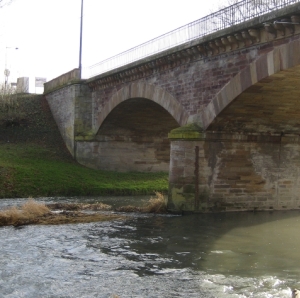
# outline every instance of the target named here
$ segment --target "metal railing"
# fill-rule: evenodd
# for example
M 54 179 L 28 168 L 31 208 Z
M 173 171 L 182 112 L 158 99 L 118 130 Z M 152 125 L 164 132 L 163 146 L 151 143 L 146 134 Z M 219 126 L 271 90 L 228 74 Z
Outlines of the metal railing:
M 89 67 L 91 77 L 133 62 L 190 41 L 229 27 L 249 20 L 275 10 L 277 10 L 300 1 L 300 0 L 244 0 L 223 9 L 183 26 L 140 45 L 130 49 L 117 55 L 95 64 Z

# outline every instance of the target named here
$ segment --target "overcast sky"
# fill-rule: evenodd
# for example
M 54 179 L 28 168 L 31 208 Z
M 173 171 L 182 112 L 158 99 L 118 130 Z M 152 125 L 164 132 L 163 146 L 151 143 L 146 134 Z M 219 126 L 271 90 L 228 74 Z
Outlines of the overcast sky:
M 4 71 L 5 66 L 11 70 L 11 81 L 20 76 L 45 77 L 50 80 L 77 67 L 79 63 L 79 37 L 81 0 L 14 0 L 13 4 L 0 9 L 0 60 L 1 76 Z M 108 1 L 92 0 L 84 0 L 83 33 L 83 67 L 87 67 L 131 48 L 202 17 L 217 9 L 218 5 L 225 1 L 219 0 L 211 0 L 207 1 L 199 0 L 153 0 L 149 1 L 141 0 L 112 0 Z

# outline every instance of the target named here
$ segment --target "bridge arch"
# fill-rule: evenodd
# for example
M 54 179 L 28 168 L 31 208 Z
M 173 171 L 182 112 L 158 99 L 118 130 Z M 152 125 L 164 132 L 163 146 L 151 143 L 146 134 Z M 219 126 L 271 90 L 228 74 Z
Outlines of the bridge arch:
M 228 82 L 216 95 L 201 113 L 201 119 L 203 127 L 205 130 L 211 127 L 214 122 L 225 108 L 232 104 L 235 99 L 249 88 L 254 86 L 263 81 L 286 70 L 292 69 L 300 65 L 300 54 L 299 50 L 300 44 L 300 40 L 296 40 L 289 43 L 279 46 L 273 50 L 261 56 L 256 60 L 251 63 Z
M 102 109 L 98 122 L 99 128 L 95 137 L 97 144 L 96 150 L 99 162 L 99 168 L 120 171 L 133 171 L 154 172 L 161 171 L 168 172 L 170 160 L 170 142 L 168 138 L 168 134 L 171 130 L 180 126 L 186 124 L 188 118 L 187 114 L 179 102 L 169 93 L 160 88 L 152 85 L 139 82 L 130 84 L 128 87 L 124 87 L 114 94 L 108 104 Z
M 162 88 L 151 84 L 147 84 L 143 82 L 134 82 L 133 84 L 127 85 L 119 90 L 114 94 L 112 96 L 108 103 L 103 107 L 98 117 L 97 123 L 97 127 L 96 131 L 98 132 L 103 122 L 112 111 L 115 108 L 120 104 L 125 101 L 132 98 L 142 98 L 147 99 L 156 103 L 166 110 L 177 122 L 181 126 L 186 125 L 188 118 L 188 113 L 184 109 L 182 105 L 177 101 L 175 97 L 168 92 Z

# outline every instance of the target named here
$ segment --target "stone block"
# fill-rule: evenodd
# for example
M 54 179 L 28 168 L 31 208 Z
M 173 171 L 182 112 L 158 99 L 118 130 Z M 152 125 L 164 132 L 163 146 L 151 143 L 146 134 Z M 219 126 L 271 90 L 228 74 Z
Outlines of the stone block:
M 259 81 L 268 76 L 268 63 L 267 56 L 263 56 L 257 59 L 256 67 L 257 79 Z

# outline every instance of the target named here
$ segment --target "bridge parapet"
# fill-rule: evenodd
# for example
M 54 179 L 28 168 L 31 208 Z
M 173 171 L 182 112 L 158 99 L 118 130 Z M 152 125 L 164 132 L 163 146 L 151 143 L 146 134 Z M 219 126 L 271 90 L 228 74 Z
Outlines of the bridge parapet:
M 48 82 L 44 84 L 44 93 L 46 94 L 54 91 L 65 86 L 65 85 L 78 82 L 80 81 L 80 72 L 78 68 L 76 68 Z
M 156 73 L 165 71 L 193 61 L 202 60 L 208 61 L 214 57 L 227 54 L 231 52 L 243 51 L 245 49 L 250 49 L 254 47 L 261 47 L 265 44 L 269 43 L 280 44 L 280 40 L 300 33 L 300 5 L 297 3 L 283 8 L 235 25 L 193 40 L 161 52 L 103 73 L 87 80 L 89 87 L 94 90 L 98 90 L 133 81 L 147 77 Z
M 204 37 L 212 35 L 217 32 L 221 32 L 227 28 L 231 29 L 242 23 L 245 24 L 251 22 L 256 19 L 260 19 L 261 22 L 267 22 L 276 17 L 288 14 L 293 11 L 299 0 L 279 0 L 273 1 L 241 0 L 230 6 L 174 30 L 124 52 L 95 64 L 90 67 L 93 76 L 98 74 L 105 73 L 113 69 L 119 68 L 123 65 L 128 65 L 135 61 L 141 61 L 146 57 L 150 57 L 181 45 L 187 44 L 191 42 L 196 41 Z M 279 24 L 275 30 L 281 29 L 282 25 Z M 246 31 L 245 34 L 250 35 Z M 223 46 L 220 40 L 220 45 Z M 232 40 L 228 42 L 233 43 Z M 268 29 L 274 30 L 269 27 Z

